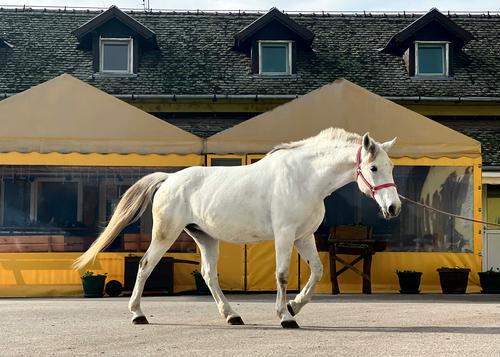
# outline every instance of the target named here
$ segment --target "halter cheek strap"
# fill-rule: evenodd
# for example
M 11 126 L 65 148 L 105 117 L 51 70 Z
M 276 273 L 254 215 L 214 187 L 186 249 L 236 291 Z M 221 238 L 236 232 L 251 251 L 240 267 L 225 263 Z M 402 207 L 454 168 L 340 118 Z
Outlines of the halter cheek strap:
M 373 198 L 374 200 L 376 191 L 383 189 L 383 188 L 394 187 L 397 189 L 397 185 L 394 183 L 387 183 L 375 186 L 371 185 L 366 179 L 363 174 L 360 167 L 361 163 L 361 156 L 362 146 L 360 146 L 357 152 L 356 163 L 356 170 L 355 168 L 356 176 L 356 180 L 360 177 L 366 186 L 370 189 L 372 198 Z

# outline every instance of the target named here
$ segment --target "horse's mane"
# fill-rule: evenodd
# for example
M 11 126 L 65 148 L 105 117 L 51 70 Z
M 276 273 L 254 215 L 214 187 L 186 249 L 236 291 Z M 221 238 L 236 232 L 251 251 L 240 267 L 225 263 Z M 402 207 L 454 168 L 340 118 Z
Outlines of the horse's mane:
M 320 133 L 314 136 L 298 141 L 287 143 L 283 143 L 276 146 L 266 155 L 269 155 L 280 150 L 286 150 L 293 149 L 306 146 L 307 145 L 316 145 L 318 146 L 324 143 L 328 143 L 329 145 L 342 146 L 346 144 L 356 143 L 360 143 L 361 139 L 361 136 L 355 133 L 349 132 L 341 128 L 335 128 L 331 127 L 321 131 Z M 332 143 L 333 140 L 336 143 Z

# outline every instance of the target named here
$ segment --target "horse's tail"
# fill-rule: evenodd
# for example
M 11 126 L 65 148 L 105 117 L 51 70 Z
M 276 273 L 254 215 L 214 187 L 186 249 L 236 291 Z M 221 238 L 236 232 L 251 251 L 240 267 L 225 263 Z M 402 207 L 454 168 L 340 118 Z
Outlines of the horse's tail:
M 79 270 L 94 262 L 98 253 L 109 245 L 124 228 L 129 224 L 139 219 L 144 212 L 151 201 L 157 188 L 166 180 L 169 174 L 158 172 L 146 176 L 142 178 L 129 188 L 125 193 L 119 202 L 106 228 L 94 242 L 88 250 L 73 262 L 73 269 Z

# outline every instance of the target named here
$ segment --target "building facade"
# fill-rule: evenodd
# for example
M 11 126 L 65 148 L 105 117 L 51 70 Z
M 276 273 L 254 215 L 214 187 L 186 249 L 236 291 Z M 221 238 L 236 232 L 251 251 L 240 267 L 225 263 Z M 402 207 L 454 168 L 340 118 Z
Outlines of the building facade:
M 105 11 L 25 9 L 0 9 L 0 97 L 11 100 L 24 91 L 66 73 L 168 123 L 202 138 L 206 138 L 341 78 L 345 78 L 381 96 L 478 140 L 482 145 L 482 207 L 473 206 L 471 188 L 472 162 L 459 170 L 422 168 L 409 173 L 420 186 L 412 188 L 442 208 L 455 210 L 445 202 L 458 199 L 461 207 L 457 212 L 473 216 L 478 208 L 489 221 L 500 223 L 500 157 L 498 146 L 500 139 L 500 89 L 497 84 L 500 18 L 497 14 L 464 14 L 442 13 L 434 9 L 425 14 L 334 14 L 330 13 L 286 14 L 275 9 L 265 13 L 145 12 L 126 12 L 113 7 Z M 230 151 L 187 160 L 150 160 L 148 165 L 116 158 L 100 165 L 80 157 L 74 161 L 63 159 L 4 157 L 2 164 L 2 253 L 62 251 L 81 251 L 89 245 L 99 230 L 99 223 L 107 220 L 120 194 L 138 177 L 154 169 L 175 170 L 195 164 L 224 165 L 251 163 L 253 151 L 242 156 Z M 418 236 L 400 234 L 392 249 L 399 251 L 439 251 L 462 252 L 475 251 L 471 244 L 477 234 L 483 236 L 482 269 L 500 265 L 500 256 L 493 253 L 498 240 L 494 227 L 460 227 L 423 219 L 419 226 L 408 222 L 397 230 L 418 231 Z M 109 250 L 123 254 L 144 251 L 151 219 L 145 217 L 125 232 Z M 20 133 L 15 142 L 4 139 L 3 154 L 36 153 L 46 155 L 59 150 L 19 143 Z M 326 216 L 326 226 L 363 222 L 363 209 L 353 205 L 351 214 Z M 239 272 L 224 279 L 223 288 L 248 291 L 247 275 Z M 81 138 L 75 141 L 86 153 L 97 154 L 117 154 L 116 147 L 86 146 Z M 173 249 L 180 253 L 196 254 L 196 248 L 184 236 Z M 137 145 L 123 154 L 188 154 L 184 152 L 143 150 Z M 244 249 L 227 247 L 225 254 L 244 258 L 248 252 Z M 380 236 L 396 236 L 384 225 L 375 232 Z M 424 186 L 432 176 L 441 183 L 439 188 Z M 335 209 L 335 200 L 326 203 Z M 123 265 L 119 258 L 112 264 Z M 242 272 L 248 269 L 244 260 Z M 66 113 L 70 124 L 70 108 Z M 61 206 L 52 203 L 61 199 Z M 428 228 L 434 224 L 441 228 Z

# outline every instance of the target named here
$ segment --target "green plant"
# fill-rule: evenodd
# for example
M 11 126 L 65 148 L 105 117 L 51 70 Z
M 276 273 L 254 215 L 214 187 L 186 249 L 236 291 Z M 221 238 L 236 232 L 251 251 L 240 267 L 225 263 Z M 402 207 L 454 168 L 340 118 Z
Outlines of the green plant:
M 92 271 L 87 271 L 80 277 L 83 278 L 95 276 L 107 276 L 108 273 L 100 274 L 96 274 Z

